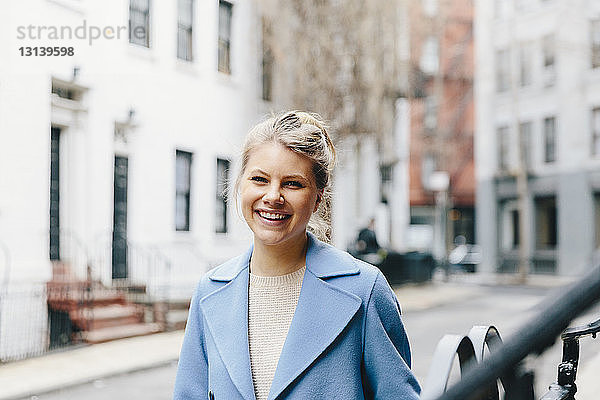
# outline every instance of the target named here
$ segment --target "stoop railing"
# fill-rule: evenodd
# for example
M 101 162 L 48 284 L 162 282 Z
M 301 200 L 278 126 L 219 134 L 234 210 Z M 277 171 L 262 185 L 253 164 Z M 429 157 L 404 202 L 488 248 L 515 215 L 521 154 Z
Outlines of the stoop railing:
M 590 335 L 595 338 L 600 329 L 600 319 L 585 326 L 566 329 L 569 323 L 600 299 L 600 263 L 596 263 L 595 267 L 580 280 L 546 302 L 538 313 L 529 322 L 522 325 L 511 340 L 503 343 L 497 330 L 493 327 L 474 327 L 467 336 L 453 335 L 446 335 L 438 344 L 421 398 L 423 400 L 493 400 L 500 399 L 499 384 L 504 389 L 504 400 L 535 400 L 533 385 L 534 374 L 523 367 L 523 360 L 530 354 L 541 354 L 554 343 L 559 336 L 563 341 L 563 357 L 558 369 L 557 381 L 549 387 L 549 391 L 540 399 L 545 400 L 574 400 L 577 389 L 575 382 L 579 356 L 579 339 Z M 462 380 L 448 389 L 447 386 L 453 363 L 458 354 Z M 486 347 L 489 351 L 487 358 L 483 357 Z

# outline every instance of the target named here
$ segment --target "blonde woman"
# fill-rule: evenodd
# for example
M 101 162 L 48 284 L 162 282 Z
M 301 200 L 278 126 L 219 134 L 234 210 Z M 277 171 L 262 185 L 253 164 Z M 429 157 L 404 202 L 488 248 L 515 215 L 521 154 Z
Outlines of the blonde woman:
M 248 134 L 242 153 L 241 170 L 236 182 L 234 194 L 239 200 L 243 215 L 254 236 L 253 246 L 245 253 L 228 261 L 211 271 L 201 280 L 193 297 L 176 379 L 174 400 L 203 399 L 418 399 L 420 388 L 410 369 L 410 349 L 395 295 L 379 270 L 319 240 L 315 235 L 323 232 L 322 213 L 335 159 L 335 150 L 324 124 L 316 115 L 301 112 L 287 112 L 259 123 Z

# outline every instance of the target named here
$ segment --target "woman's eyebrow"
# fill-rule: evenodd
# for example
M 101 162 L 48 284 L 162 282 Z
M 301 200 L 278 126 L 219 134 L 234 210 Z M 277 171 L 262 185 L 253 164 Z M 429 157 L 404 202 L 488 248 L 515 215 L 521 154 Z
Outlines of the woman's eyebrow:
M 269 174 L 259 168 L 255 168 L 250 171 L 250 174 L 254 174 L 256 173 L 264 175 L 269 176 Z
M 287 175 L 282 178 L 284 179 L 293 179 L 308 180 L 307 178 L 300 174 L 290 174 L 292 175 Z

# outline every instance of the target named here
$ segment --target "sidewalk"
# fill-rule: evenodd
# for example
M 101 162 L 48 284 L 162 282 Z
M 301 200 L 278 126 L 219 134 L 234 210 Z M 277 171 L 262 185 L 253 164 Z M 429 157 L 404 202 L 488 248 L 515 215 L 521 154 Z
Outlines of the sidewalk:
M 66 387 L 81 384 L 101 378 L 145 369 L 163 365 L 178 359 L 184 331 L 176 331 L 114 341 L 61 352 L 10 363 L 0 366 L 0 399 L 4 400 L 25 398 L 33 395 L 45 393 Z
M 178 359 L 181 344 L 183 337 L 183 331 L 175 331 L 93 345 L 11 363 L 0 365 L 0 400 L 16 400 L 107 377 L 150 368 L 166 364 Z M 445 304 L 477 298 L 485 294 L 485 285 L 499 285 L 497 277 L 488 277 L 477 274 L 451 276 L 449 282 L 440 282 L 437 276 L 433 282 L 421 285 L 405 285 L 394 288 L 402 308 L 403 312 L 418 312 Z M 597 378 L 600 362 L 600 355 L 581 366 L 577 380 L 580 391 L 577 396 L 583 400 L 595 398 L 600 391 L 600 382 Z M 549 277 L 533 277 L 527 282 L 530 286 L 552 288 L 571 282 L 563 278 Z M 506 281 L 507 286 L 513 284 Z

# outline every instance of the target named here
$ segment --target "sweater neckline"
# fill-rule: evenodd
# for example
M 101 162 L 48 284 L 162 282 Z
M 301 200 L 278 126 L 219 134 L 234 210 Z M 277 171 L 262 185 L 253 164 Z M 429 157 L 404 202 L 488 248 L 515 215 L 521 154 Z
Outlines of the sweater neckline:
M 303 266 L 303 267 L 293 272 L 284 275 L 276 276 L 262 276 L 249 273 L 249 284 L 252 286 L 269 287 L 273 287 L 285 285 L 292 285 L 297 283 L 302 280 L 307 266 Z

